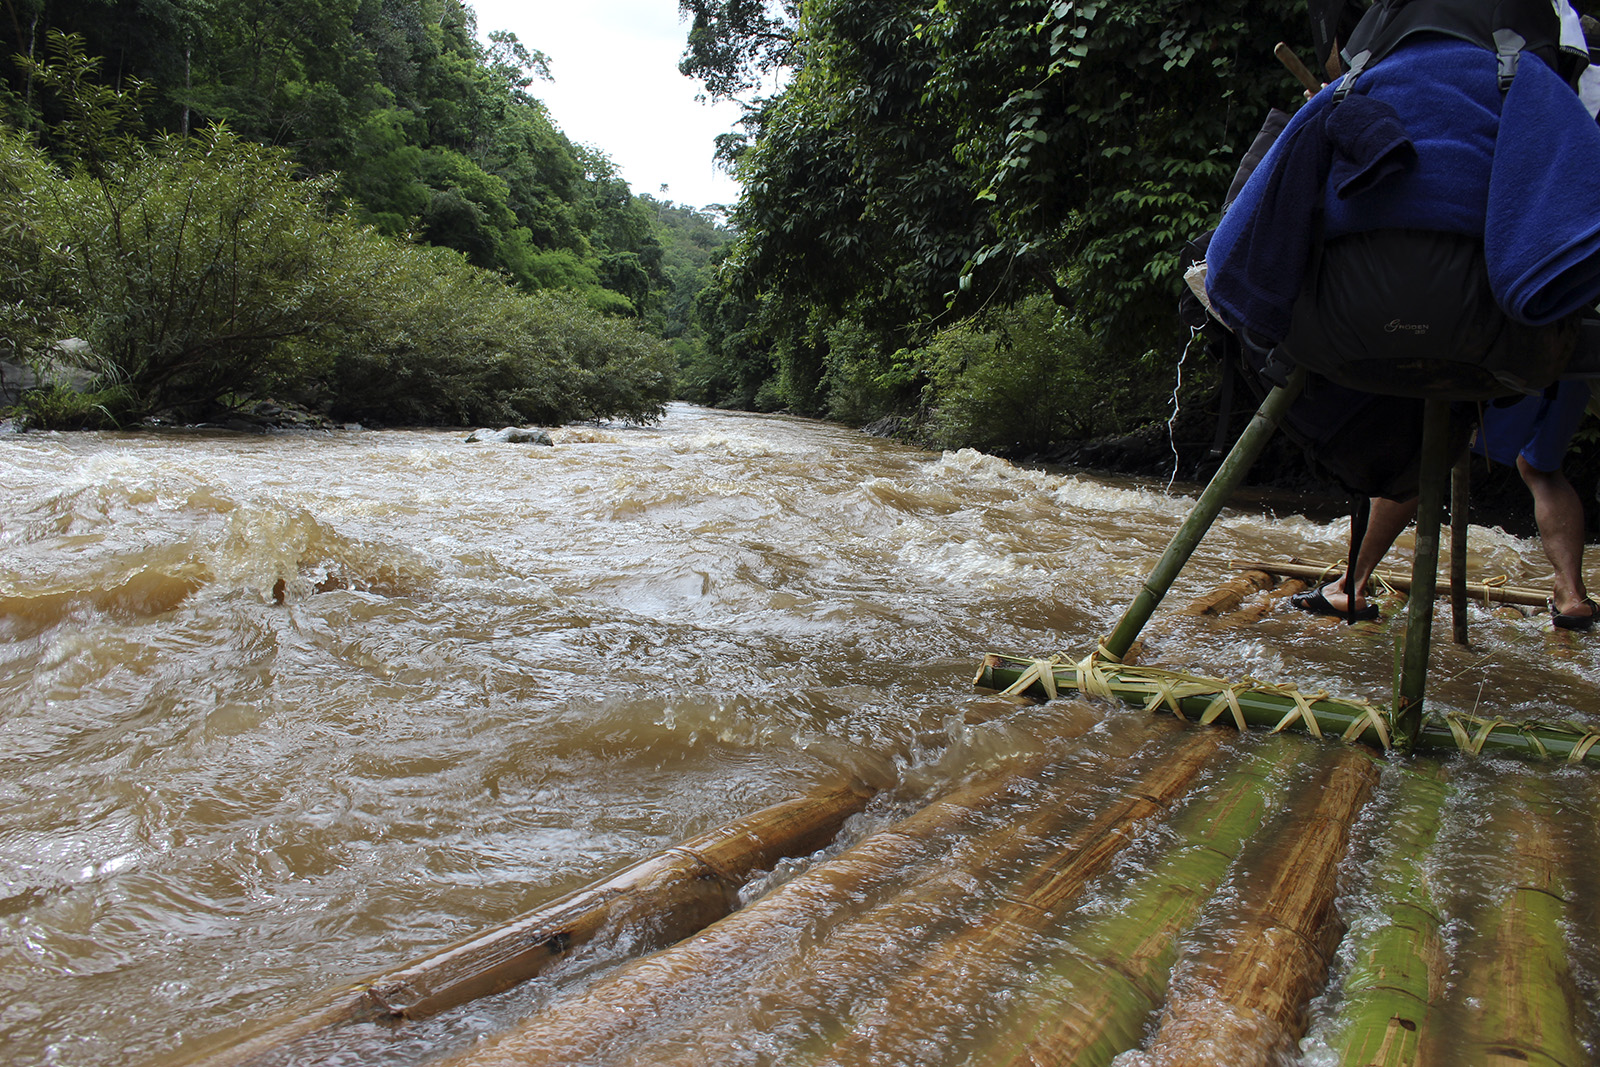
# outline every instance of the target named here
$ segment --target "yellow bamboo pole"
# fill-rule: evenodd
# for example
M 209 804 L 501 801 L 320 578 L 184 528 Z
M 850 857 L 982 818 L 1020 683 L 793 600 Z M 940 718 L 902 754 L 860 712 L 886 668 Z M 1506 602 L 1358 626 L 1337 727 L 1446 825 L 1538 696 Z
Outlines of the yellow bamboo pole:
M 1194 616 L 1227 614 L 1238 609 L 1244 598 L 1262 590 L 1270 589 L 1275 584 L 1275 577 L 1260 570 L 1246 570 L 1232 579 L 1222 583 L 1206 595 L 1194 600 L 1183 609 L 1182 614 Z
M 1297 560 L 1274 562 L 1254 560 L 1232 560 L 1228 565 L 1236 569 L 1258 570 L 1281 577 L 1294 577 L 1313 583 L 1326 580 L 1343 572 L 1346 563 L 1327 564 L 1309 563 Z M 1496 583 L 1468 582 L 1466 588 L 1471 599 L 1484 603 L 1498 603 L 1542 607 L 1546 606 L 1549 594 L 1545 591 Z M 1402 593 L 1409 593 L 1411 588 L 1411 576 L 1390 570 L 1381 570 L 1374 573 L 1374 578 Z
M 738 888 L 753 871 L 769 868 L 782 857 L 808 854 L 835 838 L 845 819 L 862 810 L 874 791 L 858 782 L 836 782 L 805 797 L 781 802 L 675 846 L 514 919 L 391 971 L 338 990 L 319 1001 L 282 1016 L 209 1041 L 183 1055 L 185 1067 L 249 1067 L 282 1061 L 295 1048 L 326 1040 L 331 1032 L 355 1022 L 391 1022 L 422 1018 L 477 997 L 499 992 L 534 976 L 574 948 L 593 939 L 604 930 L 631 930 L 648 945 L 674 942 L 727 914 L 736 905 Z
M 1509 891 L 1498 897 L 1473 924 L 1457 958 L 1457 969 L 1464 972 L 1458 1027 L 1425 1035 L 1424 1062 L 1452 1063 L 1525 1064 L 1534 1067 L 1579 1067 L 1591 1062 L 1575 1026 L 1582 1004 L 1567 955 L 1567 896 L 1571 892 L 1555 842 L 1551 813 L 1535 792 L 1535 783 L 1515 783 L 1511 804 L 1499 804 L 1495 813 L 1508 851 Z
M 1268 613 L 1274 610 L 1284 599 L 1309 588 L 1309 583 L 1302 579 L 1289 578 L 1269 591 L 1261 603 L 1242 607 L 1228 616 L 1228 622 L 1240 625 L 1251 625 L 1258 622 Z
M 1313 813 L 1291 825 L 1280 848 L 1259 868 L 1261 888 L 1249 899 L 1237 923 L 1179 963 L 1165 1010 L 1148 1052 L 1165 1067 L 1265 1067 L 1290 1049 L 1301 1034 L 1304 1006 L 1324 981 L 1339 932 L 1333 914 L 1339 864 L 1347 849 L 1350 825 L 1368 798 L 1378 775 L 1372 758 L 1361 750 L 1341 749 L 1336 752 Z

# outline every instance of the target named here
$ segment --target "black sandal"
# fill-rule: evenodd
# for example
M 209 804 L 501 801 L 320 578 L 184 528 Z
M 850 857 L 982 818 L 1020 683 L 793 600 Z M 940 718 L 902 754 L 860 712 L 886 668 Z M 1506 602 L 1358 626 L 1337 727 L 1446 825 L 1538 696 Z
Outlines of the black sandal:
M 1290 604 L 1297 609 L 1314 615 L 1336 617 L 1354 622 L 1371 621 L 1380 618 L 1378 605 L 1369 604 L 1351 614 L 1332 605 L 1319 588 L 1294 594 L 1289 599 Z
M 1549 604 L 1554 628 L 1575 631 L 1587 631 L 1593 627 L 1600 612 L 1600 606 L 1590 597 L 1586 597 L 1583 601 L 1590 609 L 1589 614 L 1579 615 L 1562 614 L 1556 608 L 1553 601 Z

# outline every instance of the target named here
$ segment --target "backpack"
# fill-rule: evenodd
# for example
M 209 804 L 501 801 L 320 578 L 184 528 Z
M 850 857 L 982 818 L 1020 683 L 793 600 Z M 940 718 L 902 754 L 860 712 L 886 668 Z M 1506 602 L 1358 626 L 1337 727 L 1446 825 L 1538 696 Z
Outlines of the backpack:
M 1409 397 L 1368 392 L 1341 385 L 1313 372 L 1301 396 L 1290 405 L 1280 427 L 1286 437 L 1302 448 L 1309 467 L 1320 477 L 1340 485 L 1353 496 L 1406 500 L 1416 495 L 1420 479 L 1422 401 Z M 1230 386 L 1235 365 L 1258 403 L 1273 385 L 1284 385 L 1292 368 L 1281 349 L 1262 349 L 1234 334 L 1210 315 L 1195 291 L 1187 287 L 1179 293 L 1179 321 L 1210 338 L 1208 346 L 1224 365 L 1224 386 Z M 1230 204 L 1288 122 L 1288 114 L 1274 110 L 1268 117 L 1238 166 L 1225 201 Z M 1452 455 L 1464 449 L 1474 422 L 1465 413 L 1453 410 L 1450 435 Z M 1226 450 L 1232 393 L 1225 387 L 1212 454 L 1220 457 Z M 1188 243 L 1181 260 L 1185 268 L 1204 259 L 1210 231 Z
M 1481 238 L 1425 230 L 1378 230 L 1318 242 L 1282 348 L 1291 359 L 1341 385 L 1365 392 L 1472 401 L 1543 390 L 1565 370 L 1579 338 L 1579 312 L 1537 328 L 1511 319 L 1492 298 Z M 1532 52 L 1573 86 L 1588 63 L 1588 52 L 1561 46 L 1561 18 L 1552 0 L 1377 0 L 1357 22 L 1341 52 L 1348 69 L 1335 91 L 1335 107 L 1363 74 L 1408 39 L 1420 34 L 1446 35 L 1496 51 L 1501 92 L 1508 90 L 1523 52 Z
M 1341 100 L 1361 74 L 1416 34 L 1434 34 L 1457 38 L 1493 51 L 1500 57 L 1500 90 L 1508 90 L 1522 52 L 1533 52 L 1573 87 L 1589 62 L 1587 50 L 1561 45 L 1561 17 L 1553 0 L 1378 0 L 1363 14 L 1342 44 L 1341 57 L 1347 70 L 1338 90 Z

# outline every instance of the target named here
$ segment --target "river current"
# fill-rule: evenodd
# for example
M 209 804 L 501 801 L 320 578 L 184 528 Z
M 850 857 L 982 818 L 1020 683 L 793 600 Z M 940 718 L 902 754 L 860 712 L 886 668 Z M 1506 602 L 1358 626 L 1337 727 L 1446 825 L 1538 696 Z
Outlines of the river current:
M 461 431 L 353 431 L 314 435 L 10 434 L 0 438 L 0 1060 L 91 1067 L 164 1062 L 193 1042 L 275 1013 L 503 921 L 645 855 L 846 773 L 885 789 L 881 811 L 908 810 L 967 775 L 1030 747 L 1048 712 L 973 687 L 982 653 L 1086 655 L 1109 631 L 1193 502 L 1196 486 L 1151 486 L 1017 466 L 976 452 L 930 453 L 817 422 L 673 406 L 659 426 L 558 428 L 554 447 L 468 442 Z M 1144 662 L 1223 677 L 1252 676 L 1355 697 L 1386 698 L 1399 624 L 1351 630 L 1282 609 L 1247 627 L 1175 611 L 1232 574 L 1231 560 L 1339 557 L 1347 522 L 1254 506 L 1227 510 L 1146 631 Z M 1600 724 L 1600 640 L 1552 636 L 1548 619 L 1474 605 L 1469 648 L 1449 644 L 1447 610 L 1436 640 L 1430 703 L 1480 714 Z M 415 1042 L 361 1048 L 349 1062 L 424 1062 L 504 1026 L 551 994 L 543 981 L 420 1027 Z M 1547 589 L 1550 571 L 1537 542 L 1474 526 L 1472 576 Z M 1456 853 L 1448 878 L 1476 878 L 1469 854 Z M 1409 534 L 1388 562 L 1409 561 Z M 1094 732 L 1075 743 L 1092 759 Z

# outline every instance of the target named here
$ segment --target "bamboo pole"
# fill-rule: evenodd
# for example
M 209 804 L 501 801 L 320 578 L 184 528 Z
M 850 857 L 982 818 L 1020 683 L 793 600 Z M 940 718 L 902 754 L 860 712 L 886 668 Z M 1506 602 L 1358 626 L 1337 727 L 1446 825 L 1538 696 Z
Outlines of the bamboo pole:
M 648 944 L 676 941 L 728 913 L 736 905 L 738 888 L 754 870 L 767 869 L 784 856 L 805 855 L 833 840 L 846 818 L 862 810 L 875 791 L 855 781 L 827 785 L 806 797 L 781 802 L 656 854 L 514 919 L 403 966 L 339 990 L 315 1004 L 215 1041 L 186 1055 L 182 1062 L 193 1067 L 240 1067 L 281 1061 L 291 1049 L 324 1039 L 334 1030 L 352 1023 L 414 1020 L 518 984 L 606 930 L 628 929 Z
M 1239 625 L 1251 625 L 1260 621 L 1266 614 L 1275 609 L 1281 601 L 1310 587 L 1308 583 L 1302 579 L 1290 578 L 1267 592 L 1267 596 L 1259 603 L 1241 607 L 1229 616 L 1229 621 Z
M 1570 893 L 1554 843 L 1550 813 L 1534 793 L 1535 781 L 1515 784 L 1514 805 L 1501 801 L 1493 811 L 1499 836 L 1506 844 L 1506 872 L 1510 893 L 1495 894 L 1489 907 L 1467 926 L 1467 938 L 1459 951 L 1458 970 L 1467 975 L 1458 994 L 1462 1002 L 1455 1027 L 1428 1035 L 1422 1050 L 1428 1061 L 1467 1064 L 1533 1064 L 1542 1067 L 1574 1067 L 1591 1062 L 1575 1026 L 1583 1007 L 1566 954 L 1566 896 Z
M 1134 840 L 1138 824 L 1163 812 L 1185 794 L 1202 768 L 1213 758 L 1221 745 L 1187 737 L 1082 829 L 1064 840 L 1056 852 L 963 933 L 947 940 L 901 976 L 892 989 L 872 999 L 873 1014 L 904 1021 L 894 1026 L 856 1026 L 824 1057 L 830 1064 L 871 1066 L 908 1061 L 916 1047 L 934 1033 L 951 1041 L 969 1026 L 970 1006 L 1010 976 L 1039 937 L 1059 920 L 1062 910 Z
M 977 686 L 1045 700 L 1057 692 L 1076 689 L 1090 695 L 1119 699 L 1151 711 L 1167 710 L 1190 720 L 1206 723 L 1226 721 L 1242 728 L 1263 727 L 1276 731 L 1314 732 L 1383 749 L 1391 747 L 1388 712 L 1369 703 L 1301 693 L 1290 686 L 1203 678 L 1150 668 L 1099 663 L 1094 657 L 1075 665 L 988 653 L 974 681 Z M 1416 750 L 1541 760 L 1560 760 L 1600 764 L 1600 732 L 1564 724 L 1517 722 L 1446 713 L 1425 718 L 1416 741 Z M 1039 678 L 1050 675 L 1053 687 L 1048 692 Z
M 1420 1044 L 1444 989 L 1447 960 L 1438 908 L 1430 890 L 1425 861 L 1436 845 L 1443 809 L 1452 790 L 1442 766 L 1408 769 L 1397 764 L 1388 771 L 1399 778 L 1396 800 L 1378 825 L 1383 839 L 1382 851 L 1372 864 L 1363 897 L 1375 901 L 1378 922 L 1360 922 L 1347 940 L 1344 954 L 1353 961 L 1341 980 L 1336 1024 L 1330 1044 L 1345 1067 L 1417 1067 Z
M 1407 621 L 1401 665 L 1397 673 L 1394 715 L 1395 744 L 1404 753 L 1412 750 L 1420 733 L 1431 643 L 1437 581 L 1441 516 L 1445 503 L 1450 467 L 1449 444 L 1450 402 L 1430 397 L 1424 401 L 1423 434 L 1420 480 L 1412 574 L 1412 595 L 1409 599 Z
M 1058 758 L 1043 752 L 958 787 L 899 822 L 875 832 L 836 857 L 805 870 L 771 892 L 688 939 L 619 967 L 587 988 L 581 997 L 559 1001 L 504 1034 L 446 1062 L 452 1067 L 524 1067 L 598 1062 L 623 1056 L 630 1045 L 650 1038 L 645 1028 L 687 1011 L 698 1026 L 708 1004 L 747 996 L 750 982 L 770 968 L 774 953 L 784 959 L 803 943 L 816 944 L 831 937 L 839 915 L 923 880 L 945 857 L 936 842 L 966 829 L 986 808 L 1023 803 L 1017 785 L 1037 779 Z M 1086 708 L 1069 722 L 1069 730 L 1080 735 L 1104 720 Z M 1154 736 L 1134 723 L 1128 723 L 1131 735 Z
M 917 883 L 867 895 L 866 909 L 819 918 L 817 932 L 753 967 L 716 999 L 723 1007 L 680 1012 L 627 1047 L 607 1047 L 604 1059 L 618 1067 L 695 1067 L 708 1062 L 739 1061 L 751 1052 L 745 1036 L 758 1019 L 786 1019 L 785 1061 L 844 1063 L 865 1051 L 869 1062 L 897 1063 L 914 1056 L 909 1046 L 936 1034 L 957 1042 L 970 1027 L 970 1008 L 995 984 L 1013 980 L 1022 963 L 1024 926 L 1040 916 L 1039 882 L 1066 864 L 1086 862 L 1108 845 L 1113 851 L 1132 840 L 1132 834 L 1096 835 L 1133 797 L 1146 804 L 1151 794 L 1179 789 L 1216 746 L 1194 744 L 1193 730 L 1146 731 L 1127 715 L 1110 719 L 1108 736 L 1097 738 L 1091 759 L 1073 759 L 1070 773 L 1049 791 L 1025 795 L 1022 818 L 996 810 L 1001 826 L 928 850 L 935 872 Z M 1000 939 L 987 950 L 977 942 L 991 933 Z M 1055 891 L 1069 892 L 1067 876 L 1054 880 Z M 862 1005 L 870 1005 L 871 1019 L 859 1017 Z M 903 1008 L 894 1001 L 902 995 L 911 1001 Z
M 1275 562 L 1251 560 L 1231 560 L 1227 565 L 1234 568 L 1258 570 L 1282 577 L 1300 578 L 1309 582 L 1323 581 L 1342 572 L 1346 564 L 1318 564 L 1299 561 Z M 1477 583 L 1469 582 L 1466 589 L 1472 599 L 1486 603 L 1502 603 L 1545 608 L 1549 594 L 1538 590 L 1492 583 Z M 1374 578 L 1402 593 L 1411 592 L 1411 580 L 1409 576 L 1387 570 L 1375 572 Z
M 1271 588 L 1275 582 L 1274 577 L 1262 571 L 1246 570 L 1234 578 L 1220 585 L 1210 593 L 1193 601 L 1183 610 L 1183 614 L 1194 616 L 1226 614 L 1238 609 L 1244 598 L 1254 593 Z
M 1323 982 L 1340 932 L 1333 910 L 1339 865 L 1348 847 L 1350 825 L 1369 797 L 1378 774 L 1372 758 L 1360 750 L 1344 749 L 1336 752 L 1312 813 L 1294 821 L 1264 866 L 1256 868 L 1259 888 L 1251 889 L 1240 919 L 1179 962 L 1162 1017 L 1148 1050 L 1152 1060 L 1166 1067 L 1266 1067 L 1292 1048 L 1302 1031 L 1303 1008 Z
M 945 965 L 926 961 L 949 955 L 951 944 L 967 946 L 948 972 L 924 983 L 914 983 L 917 1027 L 926 1029 L 937 1008 L 961 1006 L 959 1027 L 965 1024 L 967 998 L 953 996 L 947 1006 L 935 998 L 939 988 L 959 973 L 999 968 L 999 955 L 985 957 L 971 940 L 992 930 L 1014 933 L 1019 927 L 998 917 L 1020 908 L 1032 915 L 1040 903 L 1019 904 L 1036 893 L 1040 872 L 1049 873 L 1086 839 L 1089 851 L 1106 843 L 1095 832 L 1130 794 L 1145 796 L 1176 774 L 1187 778 L 1215 748 L 1192 745 L 1188 730 L 1147 732 L 1125 715 L 1109 720 L 1109 735 L 1097 739 L 1088 761 L 1073 759 L 1070 778 L 1049 794 L 1027 799 L 1042 810 L 1013 821 L 1016 826 L 954 843 L 932 877 L 879 899 L 811 949 L 790 959 L 765 984 L 762 996 L 819 1022 L 796 1054 L 802 1060 L 813 1056 L 840 1057 L 834 1046 L 861 1028 L 854 1012 L 860 1003 L 882 1004 L 904 984 L 903 972 L 945 971 Z M 999 899 L 998 908 L 979 913 L 963 901 Z M 862 960 L 876 960 L 874 970 L 862 972 Z M 893 945 L 892 962 L 885 958 L 884 945 Z
M 1072 950 L 1037 967 L 1025 993 L 1025 1007 L 999 1020 L 990 1044 L 969 1061 L 973 1067 L 1101 1067 L 1140 1042 L 1146 1021 L 1164 1003 L 1180 935 L 1190 927 L 1247 843 L 1283 801 L 1283 773 L 1305 757 L 1298 744 L 1282 744 L 1254 751 L 1231 766 L 1222 781 L 1191 801 L 1168 827 L 1174 844 L 1148 872 L 1129 887 L 1121 907 L 1072 934 Z
M 1539 1067 L 1578 1067 L 1591 1062 L 1574 1024 L 1582 1008 L 1566 953 L 1567 887 L 1553 842 L 1549 815 L 1531 795 L 1533 784 L 1524 782 L 1519 790 L 1527 816 L 1510 825 L 1503 804 L 1496 813 L 1505 824 L 1512 884 L 1508 893 L 1496 900 L 1473 927 L 1487 944 L 1462 946 L 1463 956 L 1482 950 L 1475 966 L 1468 968 L 1461 995 L 1469 1009 L 1461 1013 L 1462 1025 L 1425 1043 L 1424 1052 L 1432 1062 L 1505 1064 L 1530 1064 Z
M 1119 659 L 1125 656 L 1231 495 L 1272 436 L 1287 411 L 1303 389 L 1308 374 L 1304 367 L 1295 367 L 1286 385 L 1271 390 L 1173 538 L 1105 644 L 1106 650 Z
M 1467 543 L 1468 539 L 1468 510 L 1470 495 L 1470 474 L 1471 452 L 1459 458 L 1452 470 L 1451 483 L 1450 597 L 1452 612 L 1452 629 L 1454 642 L 1465 647 L 1468 643 Z

